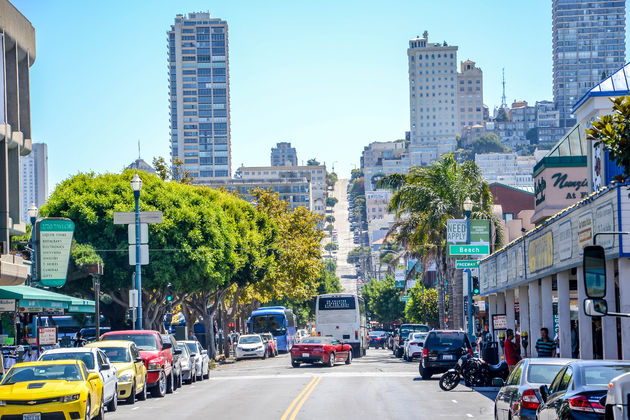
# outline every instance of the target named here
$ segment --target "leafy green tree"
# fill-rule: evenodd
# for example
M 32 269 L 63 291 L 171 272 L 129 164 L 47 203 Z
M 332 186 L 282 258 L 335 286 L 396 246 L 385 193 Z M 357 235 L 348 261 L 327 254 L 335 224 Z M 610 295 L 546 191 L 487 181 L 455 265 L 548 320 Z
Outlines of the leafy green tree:
M 337 204 L 338 200 L 337 198 L 333 197 L 327 197 L 326 200 L 326 206 L 329 207 L 333 207 Z
M 307 166 L 319 166 L 320 164 L 320 163 L 317 159 L 313 158 L 307 161 Z
M 506 108 L 500 108 L 495 119 L 496 122 L 505 122 L 509 120 L 508 114 L 506 110 Z
M 417 282 L 415 286 L 411 289 L 410 289 L 408 294 L 411 298 L 407 303 L 404 311 L 406 319 L 411 322 L 428 324 L 431 328 L 439 328 L 438 295 L 436 288 L 425 288 L 421 282 Z M 448 296 L 446 299 L 446 305 L 448 308 Z
M 363 258 L 366 258 L 370 256 L 370 248 L 368 247 L 356 247 L 349 252 L 347 258 L 347 262 L 351 264 L 353 264 L 360 261 L 362 257 Z
M 623 168 L 623 173 L 615 177 L 617 181 L 624 182 L 630 178 L 630 95 L 627 95 L 610 99 L 613 105 L 611 114 L 601 116 L 600 120 L 592 122 L 592 128 L 586 130 L 587 135 L 587 139 L 595 142 L 595 147 L 601 146 L 609 151 L 610 158 L 615 162 L 617 166 Z
M 362 295 L 365 300 L 367 309 L 370 315 L 372 320 L 377 321 L 383 324 L 388 324 L 392 322 L 403 320 L 405 303 L 400 301 L 400 291 L 396 289 L 393 276 L 387 276 L 384 280 L 380 281 L 376 279 L 372 279 L 363 285 L 362 290 Z
M 333 251 L 338 249 L 338 248 L 337 244 L 330 242 L 325 245 L 324 248 L 327 251 Z
M 502 144 L 499 137 L 495 133 L 491 133 L 485 136 L 482 136 L 472 142 L 472 150 L 473 154 L 492 153 L 504 153 L 512 151 L 510 148 Z
M 332 173 L 328 173 L 326 177 L 326 182 L 328 187 L 333 187 L 336 183 L 338 181 L 338 177 L 336 173 L 334 172 L 330 172 Z
M 533 127 L 535 128 L 532 128 L 526 132 L 526 139 L 530 141 L 530 145 L 533 145 L 538 144 L 539 138 L 539 132 L 538 127 Z
M 335 217 L 331 215 L 327 215 L 325 218 L 325 221 L 328 223 L 334 223 L 335 221 Z

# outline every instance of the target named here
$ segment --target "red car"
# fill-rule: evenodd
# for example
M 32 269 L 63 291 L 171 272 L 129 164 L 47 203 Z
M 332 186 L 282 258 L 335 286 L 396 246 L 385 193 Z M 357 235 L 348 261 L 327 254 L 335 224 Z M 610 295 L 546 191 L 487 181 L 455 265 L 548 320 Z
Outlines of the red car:
M 331 337 L 306 337 L 299 343 L 294 345 L 291 350 L 291 363 L 294 368 L 299 367 L 301 363 L 323 363 L 330 367 L 334 366 L 336 361 L 345 361 L 346 364 L 350 364 L 352 360 L 352 347 L 348 344 L 343 344 L 336 339 Z
M 152 397 L 163 397 L 167 393 L 172 393 L 174 388 L 173 368 L 173 351 L 171 343 L 163 341 L 161 334 L 159 332 L 150 330 L 124 330 L 107 332 L 101 336 L 101 341 L 110 340 L 124 340 L 134 342 L 140 351 L 140 355 L 144 362 L 147 370 L 147 377 L 146 382 L 151 392 Z

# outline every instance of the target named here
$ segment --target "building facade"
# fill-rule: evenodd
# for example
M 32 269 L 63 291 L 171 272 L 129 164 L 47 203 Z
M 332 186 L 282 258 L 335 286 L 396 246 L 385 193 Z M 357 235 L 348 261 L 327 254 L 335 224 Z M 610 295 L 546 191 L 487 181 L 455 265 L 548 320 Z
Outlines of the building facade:
M 279 142 L 276 146 L 271 148 L 271 155 L 270 162 L 271 166 L 297 166 L 298 162 L 296 148 L 292 147 L 290 142 Z
M 515 188 L 533 189 L 533 183 L 532 172 L 537 159 L 533 156 L 520 156 L 515 153 L 487 153 L 485 154 L 476 154 L 475 158 L 475 162 L 479 168 L 485 180 L 489 183 L 493 183 L 497 182 Z
M 460 132 L 457 81 L 457 46 L 450 46 L 445 43 L 430 43 L 428 39 L 428 32 L 424 31 L 423 37 L 418 37 L 410 40 L 408 50 L 410 114 L 410 129 L 411 133 L 410 156 L 413 165 L 427 165 L 438 159 L 440 155 L 454 151 L 457 145 L 455 138 Z
M 364 148 L 361 158 L 361 166 L 364 173 L 365 181 L 365 192 L 376 191 L 376 183 L 381 177 L 395 173 L 399 173 L 406 174 L 411 166 L 411 160 L 409 154 L 409 147 L 407 141 L 393 141 L 391 142 L 373 142 Z
M 167 32 L 169 52 L 168 58 L 169 68 L 171 155 L 173 163 L 177 159 L 183 162 L 183 170 L 188 171 L 197 183 L 205 183 L 216 178 L 229 178 L 231 174 L 230 120 L 228 37 L 228 25 L 226 21 L 211 17 L 209 13 L 189 13 L 188 16 L 177 15 L 171 29 Z
M 481 126 L 484 122 L 483 95 L 483 73 L 481 69 L 476 66 L 474 61 L 467 60 L 460 63 L 460 72 L 457 76 L 458 105 L 459 113 L 460 134 L 462 134 L 465 127 Z
M 35 204 L 40 209 L 45 202 L 48 195 L 48 168 L 47 147 L 46 143 L 32 143 L 32 151 L 29 155 L 21 157 L 20 166 L 20 171 L 21 177 L 20 181 L 21 215 L 22 221 L 28 221 L 27 210 L 31 204 Z
M 553 71 L 553 94 L 556 107 L 560 113 L 560 126 L 566 131 L 575 125 L 576 120 L 571 111 L 572 107 L 585 92 L 602 80 L 602 74 L 610 75 L 625 63 L 625 0 L 552 0 Z

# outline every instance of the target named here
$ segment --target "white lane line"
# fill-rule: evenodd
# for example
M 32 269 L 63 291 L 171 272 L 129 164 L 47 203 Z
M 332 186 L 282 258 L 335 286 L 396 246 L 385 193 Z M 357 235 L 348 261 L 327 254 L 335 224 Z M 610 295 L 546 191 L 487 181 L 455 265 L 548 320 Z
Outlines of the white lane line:
M 473 416 L 473 415 L 469 413 L 465 414 L 468 416 L 466 417 L 472 418 Z
M 132 410 L 136 410 L 140 408 L 139 407 L 136 407 L 132 408 Z
M 453 399 L 454 400 L 450 400 L 454 403 L 457 404 L 458 402 L 457 401 Z

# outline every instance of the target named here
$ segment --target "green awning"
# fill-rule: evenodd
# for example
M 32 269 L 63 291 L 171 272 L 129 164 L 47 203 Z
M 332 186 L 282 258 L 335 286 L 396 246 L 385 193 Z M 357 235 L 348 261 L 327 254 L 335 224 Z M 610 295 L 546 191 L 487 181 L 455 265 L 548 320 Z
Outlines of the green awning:
M 95 302 L 91 300 L 84 299 L 73 297 L 71 297 L 72 300 L 68 307 L 67 313 L 95 313 Z
M 94 312 L 94 301 L 77 298 L 53 292 L 43 289 L 27 286 L 0 286 L 0 299 L 14 299 L 18 301 L 18 308 L 42 308 L 63 309 L 69 312 L 78 312 L 87 313 Z

